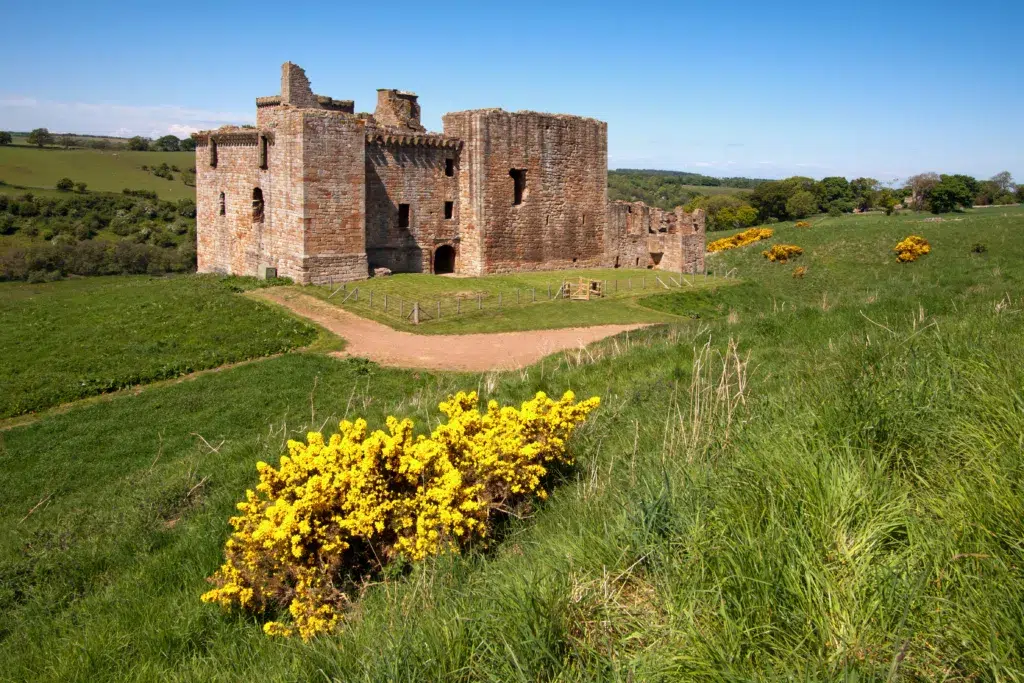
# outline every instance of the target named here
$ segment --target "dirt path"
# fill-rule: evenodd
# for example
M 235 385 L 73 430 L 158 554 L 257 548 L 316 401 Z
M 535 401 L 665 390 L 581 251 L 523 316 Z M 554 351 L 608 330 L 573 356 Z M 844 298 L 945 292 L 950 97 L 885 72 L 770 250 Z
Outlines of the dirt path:
M 364 357 L 386 366 L 447 370 L 478 371 L 515 369 L 531 364 L 550 354 L 567 349 L 574 349 L 622 332 L 642 328 L 644 324 L 595 326 L 591 327 L 485 334 L 447 335 L 419 335 L 395 330 L 380 323 L 363 318 L 307 294 L 279 288 L 254 290 L 250 295 L 285 306 L 297 314 L 315 322 L 346 340 L 347 344 L 345 351 L 335 355 Z

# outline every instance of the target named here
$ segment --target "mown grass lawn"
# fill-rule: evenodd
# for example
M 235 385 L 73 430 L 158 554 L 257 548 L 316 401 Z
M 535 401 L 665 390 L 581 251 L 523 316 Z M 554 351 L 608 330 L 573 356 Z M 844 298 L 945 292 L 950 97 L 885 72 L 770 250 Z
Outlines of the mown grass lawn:
M 733 267 L 745 281 L 738 287 L 649 299 L 690 320 L 611 339 L 587 350 L 566 352 L 522 371 L 484 375 L 451 375 L 383 369 L 361 361 L 292 354 L 81 408 L 0 434 L 0 465 L 6 484 L 0 507 L 0 662 L 11 680 L 623 680 L 1017 680 L 1024 677 L 1024 407 L 1024 262 L 1017 242 L 1024 216 L 1015 210 L 1002 215 L 974 212 L 927 224 L 923 216 L 851 217 L 802 230 L 780 225 L 774 239 L 804 246 L 805 279 L 759 256 L 764 244 L 715 257 L 714 269 Z M 460 387 L 503 402 L 520 402 L 538 390 L 602 396 L 602 407 L 571 443 L 577 466 L 553 484 L 550 499 L 508 526 L 495 547 L 366 578 L 338 632 L 309 643 L 265 637 L 258 617 L 226 614 L 198 600 L 219 563 L 234 505 L 256 481 L 255 462 L 279 459 L 286 440 L 358 415 L 380 428 L 387 414 L 412 417 L 422 429 L 437 424 L 436 401 Z M 911 231 L 930 239 L 934 251 L 916 264 L 898 265 L 889 249 Z
M 230 285 L 214 277 L 193 276 L 176 278 L 112 277 L 75 279 L 43 284 L 0 283 L 0 349 L 0 418 L 16 415 L 100 393 L 167 378 L 236 361 L 268 355 L 308 344 L 317 334 L 314 327 L 233 292 Z
M 360 315 L 402 330 L 424 334 L 447 334 L 497 332 L 614 324 L 674 322 L 676 317 L 636 304 L 639 297 L 682 289 L 696 291 L 728 284 L 724 279 L 641 269 L 582 269 L 471 277 L 454 277 L 425 274 L 400 274 L 347 284 L 341 291 L 338 286 L 305 287 L 301 290 Z M 604 283 L 604 296 L 590 301 L 574 301 L 558 298 L 559 289 L 564 281 L 577 283 L 580 278 L 600 280 Z M 412 325 L 410 314 L 414 303 L 419 303 L 422 316 L 420 325 Z
M 55 193 L 54 187 L 60 178 L 69 177 L 75 182 L 86 182 L 89 191 L 120 193 L 124 189 L 156 191 L 160 198 L 173 201 L 186 198 L 195 199 L 195 187 L 186 186 L 181 180 L 179 173 L 174 173 L 174 180 L 163 179 L 141 169 L 143 165 L 154 167 L 164 163 L 188 170 L 195 166 L 195 152 L 156 152 L 108 151 L 77 149 L 40 148 L 13 145 L 0 147 L 0 179 L 9 185 L 24 187 L 40 195 Z M 13 191 L 0 185 L 0 190 Z M 26 191 L 18 188 L 17 194 Z

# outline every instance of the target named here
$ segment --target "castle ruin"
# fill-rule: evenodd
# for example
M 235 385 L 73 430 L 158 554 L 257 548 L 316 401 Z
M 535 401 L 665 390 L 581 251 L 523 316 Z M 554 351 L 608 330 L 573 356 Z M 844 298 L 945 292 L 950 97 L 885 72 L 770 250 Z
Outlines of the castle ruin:
M 390 89 L 379 90 L 375 113 L 356 113 L 353 102 L 314 94 L 302 68 L 288 62 L 282 66 L 281 95 L 257 98 L 256 127 L 225 127 L 196 135 L 198 271 L 262 276 L 275 273 L 303 284 L 364 279 L 377 267 L 399 272 L 452 273 L 474 275 L 515 271 L 597 267 L 642 267 L 694 273 L 704 269 L 705 224 L 703 212 L 665 211 L 639 203 L 607 201 L 607 124 L 594 119 L 568 115 L 481 109 L 444 114 L 442 134 L 425 131 L 416 94 Z

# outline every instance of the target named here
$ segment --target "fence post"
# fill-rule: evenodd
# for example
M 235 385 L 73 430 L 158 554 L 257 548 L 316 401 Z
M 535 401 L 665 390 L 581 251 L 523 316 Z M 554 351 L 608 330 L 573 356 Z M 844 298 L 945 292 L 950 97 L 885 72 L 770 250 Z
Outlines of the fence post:
M 520 304 L 520 291 L 518 287 L 516 290 L 516 301 L 517 305 Z
M 387 309 L 387 292 L 384 292 L 383 296 L 384 298 L 384 310 L 386 313 Z
M 457 315 L 461 315 L 461 302 L 462 298 L 458 296 L 457 301 Z
M 478 294 L 478 310 L 482 310 L 482 295 Z
M 534 287 L 531 291 L 532 291 L 532 302 L 535 303 L 536 301 L 536 292 Z
M 629 278 L 628 279 L 628 289 L 631 290 L 632 290 L 632 281 L 631 277 Z
M 413 303 L 412 320 L 414 325 L 418 325 L 420 321 L 420 306 L 418 301 Z
M 441 304 L 440 300 L 438 300 L 437 305 L 437 319 L 441 319 Z
M 551 298 L 551 288 L 550 283 L 551 282 L 547 283 L 547 299 L 550 300 Z
M 500 291 L 498 294 L 498 298 L 497 300 L 498 304 L 497 304 L 499 309 L 501 308 L 502 300 L 502 294 Z
M 370 290 L 369 295 L 369 300 L 368 305 L 372 310 L 373 302 L 373 292 L 374 291 Z
M 400 298 L 400 318 L 404 320 L 404 300 Z

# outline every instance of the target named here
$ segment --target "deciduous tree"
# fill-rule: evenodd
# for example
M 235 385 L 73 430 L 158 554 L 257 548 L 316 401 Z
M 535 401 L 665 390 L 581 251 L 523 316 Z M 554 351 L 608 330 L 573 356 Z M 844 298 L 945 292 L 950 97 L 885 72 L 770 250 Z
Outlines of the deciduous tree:
M 817 212 L 818 208 L 818 201 L 814 194 L 807 190 L 799 190 L 790 197 L 786 203 L 786 212 L 790 218 L 804 218 Z
M 13 138 L 10 132 L 0 131 L 0 145 L 9 145 L 13 143 Z
M 147 151 L 149 148 L 149 139 L 139 136 L 135 136 L 128 141 L 128 149 L 132 151 Z
M 38 128 L 31 131 L 28 137 L 28 143 L 39 147 L 43 147 L 53 143 L 54 138 L 47 128 Z

